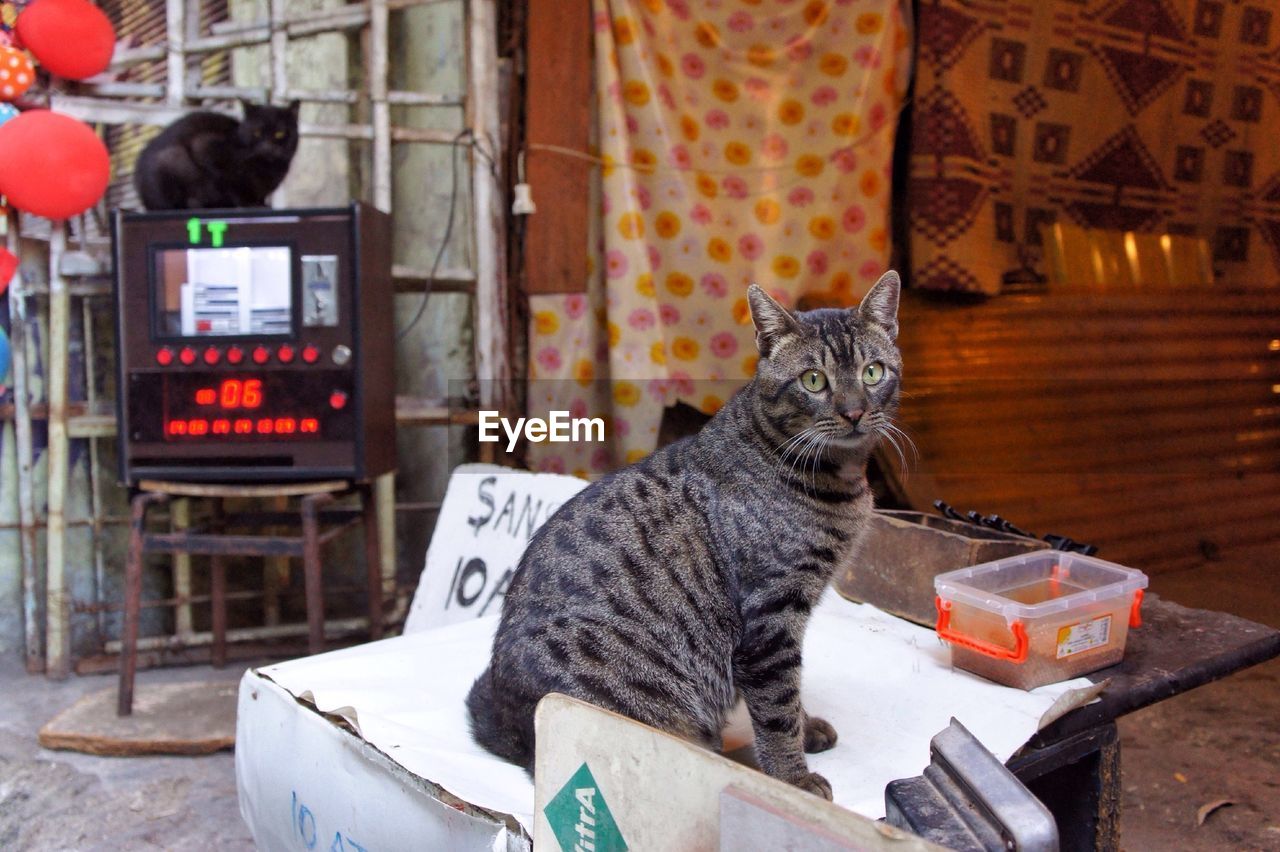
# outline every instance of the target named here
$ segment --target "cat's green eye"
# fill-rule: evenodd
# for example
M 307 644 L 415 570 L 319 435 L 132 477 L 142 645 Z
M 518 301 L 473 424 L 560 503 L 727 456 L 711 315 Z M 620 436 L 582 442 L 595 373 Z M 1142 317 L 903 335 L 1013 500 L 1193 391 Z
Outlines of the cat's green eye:
M 286 133 L 283 131 L 276 131 L 273 135 L 276 140 L 280 140 L 285 138 Z
M 878 362 L 873 362 L 865 367 L 862 375 L 863 383 L 869 386 L 877 384 L 884 378 L 884 368 L 882 364 Z
M 804 388 L 809 391 L 815 393 L 821 392 L 827 387 L 828 381 L 824 373 L 815 369 L 804 372 L 801 377 L 801 382 Z

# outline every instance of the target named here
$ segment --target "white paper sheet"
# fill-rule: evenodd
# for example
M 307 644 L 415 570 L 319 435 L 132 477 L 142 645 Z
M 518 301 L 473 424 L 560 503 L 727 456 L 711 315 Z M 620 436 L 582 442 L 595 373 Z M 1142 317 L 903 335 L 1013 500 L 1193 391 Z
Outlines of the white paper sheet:
M 872 818 L 884 817 L 883 787 L 891 780 L 918 775 L 929 762 L 929 740 L 955 716 L 1000 760 L 1007 760 L 1037 729 L 1039 719 L 1062 693 L 1091 685 L 1082 678 L 1026 692 L 1001 686 L 950 667 L 948 649 L 928 630 L 864 605 L 850 603 L 829 590 L 812 617 L 805 643 L 804 701 L 809 713 L 827 718 L 840 734 L 834 749 L 808 758 L 812 769 L 825 775 L 832 784 L 836 803 Z M 511 815 L 532 833 L 533 784 L 524 771 L 489 755 L 471 740 L 463 701 L 473 681 L 487 663 L 497 618 L 489 617 L 267 667 L 258 670 L 297 697 L 306 697 L 321 710 L 352 718 L 364 738 L 413 773 L 434 782 L 472 804 Z

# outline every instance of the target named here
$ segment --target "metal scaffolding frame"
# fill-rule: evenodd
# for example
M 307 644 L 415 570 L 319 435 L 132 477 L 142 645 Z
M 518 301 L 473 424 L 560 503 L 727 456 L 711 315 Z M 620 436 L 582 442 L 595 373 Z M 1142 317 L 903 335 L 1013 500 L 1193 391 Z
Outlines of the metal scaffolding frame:
M 511 398 L 505 250 L 506 221 L 501 180 L 502 147 L 495 0 L 370 0 L 300 17 L 289 17 L 287 0 L 269 0 L 268 17 L 251 23 L 217 22 L 209 35 L 192 35 L 202 0 L 166 0 L 165 42 L 160 45 L 117 50 L 110 69 L 119 72 L 144 62 L 166 61 L 165 83 L 111 82 L 85 84 L 76 95 L 49 92 L 49 108 L 96 125 L 166 125 L 200 100 L 244 97 L 281 103 L 290 100 L 369 105 L 369 122 L 332 125 L 302 124 L 300 136 L 370 141 L 372 150 L 371 186 L 364 187 L 374 206 L 393 214 L 392 151 L 395 144 L 459 145 L 454 132 L 392 126 L 391 106 L 462 106 L 469 144 L 474 269 L 430 271 L 394 265 L 397 292 L 464 292 L 473 295 L 475 376 L 481 408 L 505 408 Z M 72 298 L 81 298 L 86 335 L 92 335 L 91 300 L 110 296 L 109 262 L 82 251 L 68 251 L 66 223 L 54 222 L 49 227 L 49 286 L 30 285 L 16 274 L 8 293 L 12 331 L 14 404 L 24 625 L 27 669 L 65 678 L 71 669 L 70 622 L 72 603 L 66 584 L 66 506 L 71 439 L 90 438 L 95 588 L 103 589 L 102 525 L 128 520 L 103 516 L 98 480 L 96 440 L 115 436 L 114 404 L 94 401 L 91 371 L 88 404 L 69 401 L 68 359 Z M 392 10 L 454 2 L 462 4 L 466 25 L 465 96 L 389 89 L 389 15 Z M 359 32 L 365 52 L 365 90 L 308 90 L 289 85 L 285 58 L 291 39 L 336 32 Z M 271 85 L 261 88 L 191 84 L 188 78 L 189 59 L 253 45 L 268 47 Z M 153 603 L 176 607 L 176 634 L 140 640 L 142 650 L 208 644 L 210 635 L 192 630 L 192 594 L 189 561 L 175 561 L 173 598 Z M 28 298 L 47 296 L 49 323 L 45 406 L 31 402 Z M 40 620 L 40 572 L 32 423 L 46 418 L 48 486 L 44 575 L 44 620 Z M 388 474 L 377 482 L 385 594 L 395 592 L 394 479 Z M 427 400 L 398 397 L 396 422 L 403 426 L 444 426 L 475 421 L 475 413 L 460 413 Z M 305 633 L 306 625 L 270 625 L 230 632 L 234 638 L 263 639 Z M 11 221 L 6 241 L 11 251 L 20 252 L 19 222 Z M 362 628 L 363 619 L 347 619 L 329 624 L 336 633 Z M 96 614 L 101 628 L 103 603 L 78 608 Z M 92 244 L 81 222 L 81 248 Z

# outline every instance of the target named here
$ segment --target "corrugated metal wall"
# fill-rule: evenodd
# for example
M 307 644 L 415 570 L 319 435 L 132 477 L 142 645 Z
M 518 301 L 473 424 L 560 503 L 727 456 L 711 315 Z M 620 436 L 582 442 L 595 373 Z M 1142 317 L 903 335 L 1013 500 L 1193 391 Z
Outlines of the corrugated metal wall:
M 902 346 L 906 373 L 902 417 L 922 456 L 907 484 L 914 503 L 926 505 L 938 496 L 959 508 L 998 514 L 1041 535 L 1054 532 L 1099 545 L 1101 556 L 1155 573 L 1198 563 L 1231 546 L 1275 542 L 1280 551 L 1280 289 L 1243 292 L 1200 290 L 1105 292 L 1058 291 L 966 303 L 908 293 L 902 307 Z

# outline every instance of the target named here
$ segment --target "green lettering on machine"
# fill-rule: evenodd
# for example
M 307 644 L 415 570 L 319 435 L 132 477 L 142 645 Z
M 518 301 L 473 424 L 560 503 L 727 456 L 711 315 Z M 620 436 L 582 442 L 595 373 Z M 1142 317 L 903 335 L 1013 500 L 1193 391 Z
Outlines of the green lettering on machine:
M 588 766 L 585 762 L 544 808 L 544 813 L 563 852 L 624 852 L 628 848 L 609 808 Z

